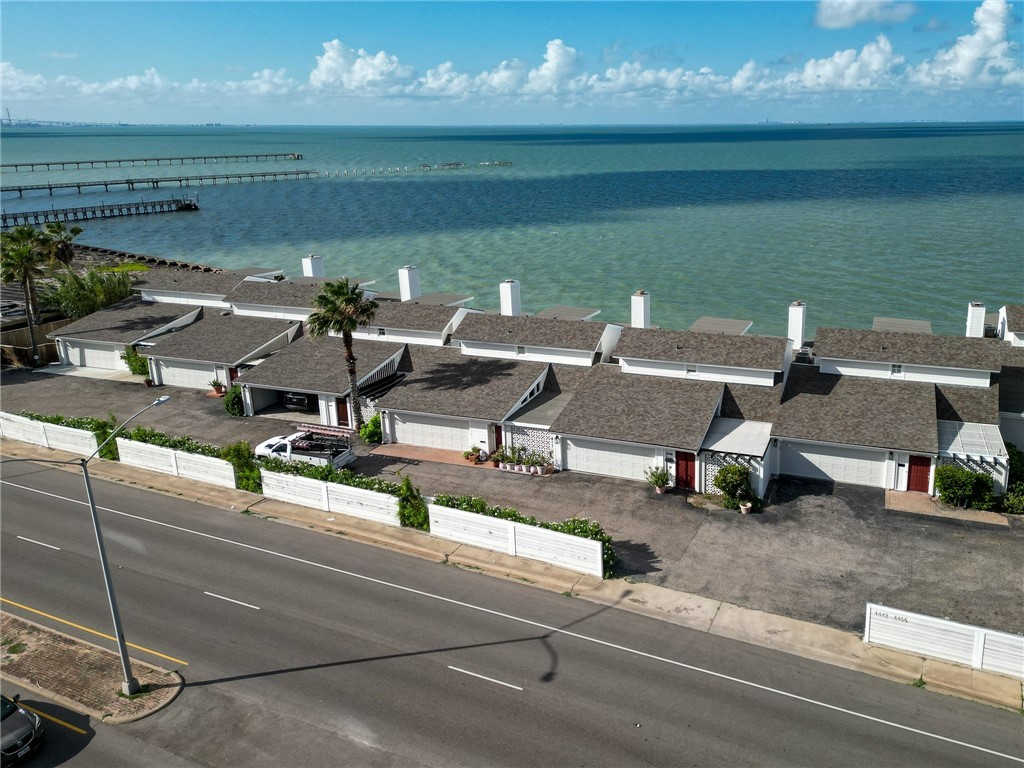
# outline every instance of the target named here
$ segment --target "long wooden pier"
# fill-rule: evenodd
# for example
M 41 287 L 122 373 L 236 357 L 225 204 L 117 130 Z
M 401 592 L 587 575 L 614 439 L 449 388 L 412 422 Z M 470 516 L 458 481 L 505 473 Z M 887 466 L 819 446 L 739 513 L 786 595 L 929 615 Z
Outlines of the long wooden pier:
M 54 222 L 64 222 L 147 214 L 183 211 L 194 211 L 199 209 L 197 201 L 186 198 L 173 198 L 165 200 L 131 202 L 91 206 L 10 213 L 4 212 L 0 215 L 0 227 L 7 228 L 23 225 L 36 225 Z
M 155 165 L 165 166 L 216 163 L 221 162 L 239 162 L 285 160 L 302 160 L 303 154 L 295 152 L 287 153 L 266 153 L 231 155 L 219 155 L 153 158 L 133 158 L 90 160 L 47 161 L 0 164 L 0 171 L 11 172 L 59 169 L 60 170 L 105 167 L 127 167 Z
M 161 177 L 54 183 L 46 183 L 2 188 L 3 192 L 12 193 L 16 192 L 21 198 L 25 192 L 47 190 L 51 196 L 55 190 L 73 189 L 80 193 L 85 189 L 102 188 L 107 192 L 112 188 L 125 187 L 130 190 L 141 188 L 157 189 L 162 185 L 178 184 L 179 188 L 195 185 L 202 186 L 207 183 L 215 185 L 220 182 L 233 183 L 280 180 L 285 179 L 302 179 L 319 178 L 319 172 L 310 170 L 289 171 L 243 172 L 227 174 L 192 176 Z

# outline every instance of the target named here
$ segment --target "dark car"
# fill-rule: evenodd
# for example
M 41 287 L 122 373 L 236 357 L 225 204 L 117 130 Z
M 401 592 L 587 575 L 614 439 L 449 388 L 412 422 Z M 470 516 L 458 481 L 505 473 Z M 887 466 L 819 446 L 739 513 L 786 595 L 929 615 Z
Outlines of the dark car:
M 18 705 L 19 696 L 15 695 L 13 699 L 0 695 L 0 731 L 2 735 L 2 744 L 0 744 L 0 765 L 7 766 L 28 755 L 42 743 L 44 731 L 40 717 Z
M 291 410 L 310 412 L 314 410 L 314 402 L 312 397 L 306 393 L 296 392 L 286 392 L 283 397 L 283 404 L 286 409 Z

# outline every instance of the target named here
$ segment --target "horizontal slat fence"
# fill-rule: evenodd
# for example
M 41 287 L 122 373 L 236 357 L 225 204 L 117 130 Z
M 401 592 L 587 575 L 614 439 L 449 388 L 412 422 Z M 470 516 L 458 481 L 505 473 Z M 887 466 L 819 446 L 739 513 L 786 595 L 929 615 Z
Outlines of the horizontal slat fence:
M 400 526 L 398 514 L 398 499 L 392 495 L 288 474 L 274 473 L 261 470 L 264 496 L 271 499 L 313 508 L 328 512 L 347 515 L 369 520 L 396 527 Z
M 83 430 L 32 420 L 25 417 L 0 412 L 0 435 L 11 439 L 87 456 L 91 455 L 97 449 L 97 441 L 94 433 L 88 430 Z
M 173 450 L 168 448 L 117 438 L 117 444 L 121 462 L 128 465 L 194 480 L 223 487 L 235 488 L 234 466 L 226 460 Z
M 430 504 L 430 530 L 432 535 L 515 556 L 525 557 L 601 578 L 603 574 L 603 550 L 601 542 L 594 540 L 528 525 Z
M 976 668 L 1024 679 L 1024 637 L 869 603 L 867 603 L 864 641 L 887 646 Z

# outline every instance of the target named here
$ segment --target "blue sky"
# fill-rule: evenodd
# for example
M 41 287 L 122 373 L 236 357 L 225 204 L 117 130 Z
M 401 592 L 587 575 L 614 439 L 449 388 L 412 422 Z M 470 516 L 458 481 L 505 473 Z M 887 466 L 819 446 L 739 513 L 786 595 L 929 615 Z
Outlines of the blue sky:
M 966 2 L 906 2 L 899 0 L 683 2 L 29 2 L 5 0 L 0 8 L 2 52 L 0 98 L 14 118 L 137 123 L 380 124 L 678 124 L 711 123 L 1024 119 L 1024 72 L 1020 10 L 1005 0 Z

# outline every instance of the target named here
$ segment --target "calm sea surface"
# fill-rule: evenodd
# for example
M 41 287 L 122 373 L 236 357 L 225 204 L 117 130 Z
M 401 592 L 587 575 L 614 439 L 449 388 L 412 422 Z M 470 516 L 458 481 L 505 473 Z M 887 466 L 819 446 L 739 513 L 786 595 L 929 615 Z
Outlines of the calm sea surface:
M 819 326 L 870 327 L 874 316 L 928 319 L 936 332 L 963 334 L 968 301 L 983 301 L 991 311 L 1006 303 L 1024 303 L 1024 123 L 1011 124 L 601 128 L 189 128 L 3 129 L 1 162 L 190 156 L 271 152 L 302 152 L 303 160 L 3 173 L 3 188 L 47 182 L 209 174 L 256 170 L 317 170 L 321 179 L 108 192 L 2 194 L 5 211 L 76 206 L 198 193 L 201 211 L 85 222 L 80 242 L 223 267 L 266 266 L 301 275 L 301 258 L 311 252 L 323 256 L 328 275 L 378 279 L 377 290 L 397 291 L 397 268 L 416 263 L 424 291 L 453 291 L 474 295 L 477 308 L 498 307 L 498 283 L 511 277 L 521 282 L 524 311 L 537 311 L 556 304 L 601 308 L 600 321 L 628 322 L 630 294 L 641 288 L 652 294 L 652 322 L 667 328 L 686 328 L 702 315 L 753 320 L 752 333 L 785 334 L 788 303 L 798 298 L 808 302 L 808 332 Z M 464 162 L 460 169 L 422 171 L 419 166 Z

